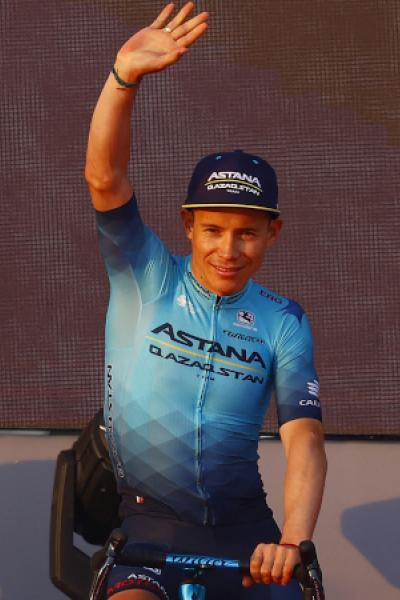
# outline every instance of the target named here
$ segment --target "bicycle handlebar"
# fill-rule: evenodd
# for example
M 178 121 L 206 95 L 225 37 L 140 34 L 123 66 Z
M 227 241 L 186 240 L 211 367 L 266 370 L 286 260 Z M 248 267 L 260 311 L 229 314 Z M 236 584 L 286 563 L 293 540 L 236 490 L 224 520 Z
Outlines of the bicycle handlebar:
M 161 568 L 167 565 L 173 565 L 185 568 L 206 569 L 222 568 L 239 569 L 243 575 L 250 574 L 250 561 L 204 555 L 184 554 L 178 554 L 167 552 L 157 546 L 146 544 L 137 544 L 124 547 L 127 539 L 120 530 L 114 530 L 110 536 L 106 553 L 106 559 L 99 572 L 99 578 L 104 579 L 106 573 L 113 564 L 117 564 L 129 566 L 144 566 L 152 568 Z M 295 567 L 294 576 L 303 587 L 304 600 L 325 600 L 324 591 L 322 585 L 322 575 L 317 558 L 314 544 L 307 539 L 301 543 L 299 547 L 302 564 Z M 90 598 L 96 598 L 95 594 L 91 594 Z
M 116 560 L 116 564 L 122 564 L 132 566 L 148 566 L 154 568 L 161 568 L 166 565 L 174 565 L 184 567 L 213 568 L 228 568 L 239 569 L 244 573 L 249 573 L 249 562 L 232 559 L 204 555 L 182 554 L 169 553 L 162 550 L 155 546 L 151 546 L 147 544 L 136 544 L 125 548 Z

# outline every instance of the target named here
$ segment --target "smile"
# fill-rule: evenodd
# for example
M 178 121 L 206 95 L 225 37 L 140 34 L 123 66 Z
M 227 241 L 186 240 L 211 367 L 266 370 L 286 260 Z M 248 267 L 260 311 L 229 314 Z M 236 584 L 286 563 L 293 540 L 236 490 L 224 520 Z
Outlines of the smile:
M 239 272 L 242 268 L 243 267 L 225 267 L 214 265 L 212 265 L 215 270 L 216 270 L 218 274 L 225 276 L 233 276 Z

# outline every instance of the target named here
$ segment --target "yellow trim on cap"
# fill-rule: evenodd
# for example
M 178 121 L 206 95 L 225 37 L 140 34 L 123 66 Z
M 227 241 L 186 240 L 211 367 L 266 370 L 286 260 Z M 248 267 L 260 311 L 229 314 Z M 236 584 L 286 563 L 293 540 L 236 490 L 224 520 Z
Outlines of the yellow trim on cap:
M 266 211 L 277 213 L 280 213 L 279 209 L 275 209 L 254 205 L 237 204 L 215 203 L 204 203 L 202 204 L 183 204 L 181 208 L 205 208 L 210 207 L 208 208 L 218 207 L 225 208 L 223 207 L 238 208 L 247 208 Z

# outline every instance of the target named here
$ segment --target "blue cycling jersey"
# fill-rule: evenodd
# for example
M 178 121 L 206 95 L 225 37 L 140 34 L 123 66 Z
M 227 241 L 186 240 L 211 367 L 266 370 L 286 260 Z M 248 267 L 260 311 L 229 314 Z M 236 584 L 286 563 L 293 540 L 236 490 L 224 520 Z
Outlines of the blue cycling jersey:
M 182 518 L 201 524 L 222 524 L 235 520 L 249 501 L 264 495 L 258 468 L 258 438 L 264 415 L 274 389 L 276 394 L 279 423 L 303 417 L 321 418 L 318 396 L 318 380 L 313 364 L 312 340 L 307 317 L 298 304 L 274 293 L 250 280 L 244 289 L 235 295 L 219 297 L 202 287 L 190 271 L 190 257 L 173 257 L 162 242 L 141 220 L 135 199 L 121 207 L 107 212 L 96 212 L 102 252 L 110 280 L 110 299 L 106 322 L 105 416 L 109 446 L 120 493 L 133 493 L 162 502 Z

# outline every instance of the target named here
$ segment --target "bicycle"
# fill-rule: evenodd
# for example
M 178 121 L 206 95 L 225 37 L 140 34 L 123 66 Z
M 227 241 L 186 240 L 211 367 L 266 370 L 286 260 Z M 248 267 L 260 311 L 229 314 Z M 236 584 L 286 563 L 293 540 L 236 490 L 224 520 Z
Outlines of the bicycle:
M 102 600 L 103 590 L 110 572 L 114 565 L 134 566 L 144 566 L 152 568 L 161 568 L 167 565 L 183 568 L 185 575 L 179 587 L 179 600 L 206 600 L 206 588 L 201 582 L 201 575 L 206 571 L 214 569 L 238 569 L 243 574 L 249 574 L 249 561 L 242 561 L 235 559 L 189 554 L 178 554 L 166 552 L 152 546 L 140 544 L 127 546 L 124 550 L 126 542 L 126 537 L 121 530 L 117 529 L 112 532 L 105 548 L 97 553 L 94 557 L 93 565 L 97 572 L 92 583 L 89 600 Z M 322 583 L 322 573 L 318 561 L 314 544 L 310 540 L 305 540 L 299 546 L 302 565 L 296 566 L 294 575 L 298 580 L 303 590 L 303 600 L 326 600 Z

